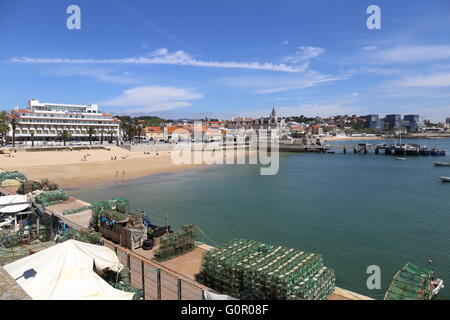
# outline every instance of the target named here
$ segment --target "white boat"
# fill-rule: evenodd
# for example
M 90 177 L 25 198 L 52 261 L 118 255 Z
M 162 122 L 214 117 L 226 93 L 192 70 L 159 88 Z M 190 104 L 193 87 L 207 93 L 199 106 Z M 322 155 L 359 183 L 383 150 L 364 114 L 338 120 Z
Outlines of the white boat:
M 434 288 L 432 291 L 433 296 L 437 295 L 438 294 L 440 290 L 444 288 L 444 281 L 442 279 L 438 279 L 438 278 L 434 280 L 432 284 Z
M 435 161 L 434 164 L 435 166 L 442 167 L 450 167 L 450 162 L 445 162 Z
M 396 160 L 403 161 L 408 160 L 405 158 L 396 158 Z
M 440 178 L 440 182 L 450 182 L 450 177 L 440 177 L 439 180 Z

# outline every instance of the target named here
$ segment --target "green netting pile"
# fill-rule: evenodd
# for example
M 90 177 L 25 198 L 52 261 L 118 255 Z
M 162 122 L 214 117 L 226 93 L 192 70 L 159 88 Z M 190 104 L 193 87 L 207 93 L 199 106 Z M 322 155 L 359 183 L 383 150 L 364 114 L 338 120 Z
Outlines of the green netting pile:
M 160 239 L 160 245 L 159 249 L 155 252 L 155 259 L 158 261 L 164 261 L 185 253 L 195 249 L 195 244 L 196 238 L 198 234 L 198 227 L 194 225 L 190 224 L 191 225 L 184 225 L 181 229 L 174 232 L 163 235 Z
M 99 227 L 100 217 L 104 217 L 110 220 L 118 221 L 122 221 L 128 219 L 129 215 L 129 202 L 127 198 L 121 197 L 117 197 L 107 201 L 101 202 L 96 202 L 91 205 L 92 215 L 90 222 L 91 227 L 98 231 Z
M 432 286 L 433 272 L 432 270 L 410 262 L 402 268 L 394 277 L 392 282 L 388 290 L 385 295 L 385 300 L 429 300 L 432 296 Z
M 209 250 L 204 252 L 201 268 L 197 280 L 207 286 L 217 291 L 240 299 L 259 300 L 325 300 L 335 291 L 335 274 L 333 270 L 323 265 L 323 261 L 320 255 L 300 251 L 281 246 L 271 246 L 256 241 L 236 239 L 219 248 Z
M 10 185 L 4 184 L 4 182 L 9 181 L 9 184 L 11 184 L 11 180 L 20 182 L 19 183 L 19 185 L 27 180 L 26 176 L 24 174 L 17 171 L 3 171 L 5 172 L 0 172 L 0 185 L 1 183 L 2 187 L 6 187 Z
M 101 241 L 100 235 L 99 233 L 92 229 L 85 229 L 77 230 L 70 228 L 65 233 L 61 239 L 61 242 L 63 242 L 70 239 L 76 240 L 88 243 L 100 245 L 101 244 L 100 239 Z
M 36 202 L 44 206 L 49 206 L 64 202 L 66 200 L 69 198 L 67 194 L 62 190 L 56 190 L 54 191 L 45 191 L 36 196 L 35 201 L 36 199 Z
M 73 209 L 63 211 L 63 215 L 67 215 L 79 213 L 83 211 L 91 209 L 91 207 L 92 206 L 88 205 L 86 206 L 85 206 Z
M 19 187 L 21 184 L 22 183 L 18 180 L 12 179 L 7 179 L 3 181 L 0 184 L 1 187 Z

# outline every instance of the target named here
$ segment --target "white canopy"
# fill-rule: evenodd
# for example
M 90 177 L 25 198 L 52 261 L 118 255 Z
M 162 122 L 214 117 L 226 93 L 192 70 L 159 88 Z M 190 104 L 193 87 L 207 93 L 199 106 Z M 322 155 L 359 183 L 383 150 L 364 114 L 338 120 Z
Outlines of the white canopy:
M 131 300 L 134 294 L 115 289 L 106 282 L 93 270 L 94 266 L 98 270 L 109 268 L 115 271 L 119 271 L 123 268 L 113 250 L 106 247 L 86 243 L 74 240 L 69 240 L 4 266 L 4 268 L 33 299 L 40 300 Z
M 30 207 L 30 203 L 26 195 L 9 195 L 7 196 L 1 196 L 0 199 L 0 213 L 16 213 L 24 210 Z

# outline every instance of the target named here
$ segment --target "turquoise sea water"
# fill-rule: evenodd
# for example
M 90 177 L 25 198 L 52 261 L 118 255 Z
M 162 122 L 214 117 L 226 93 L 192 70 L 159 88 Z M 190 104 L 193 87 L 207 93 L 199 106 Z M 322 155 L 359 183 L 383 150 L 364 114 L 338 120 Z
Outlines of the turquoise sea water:
M 286 246 L 322 254 L 326 265 L 336 270 L 338 286 L 379 299 L 383 297 L 394 274 L 409 261 L 425 265 L 430 258 L 433 262 L 431 266 L 446 283 L 447 287 L 442 292 L 440 299 L 450 299 L 450 200 L 450 184 L 438 183 L 438 176 L 450 176 L 450 168 L 438 168 L 433 166 L 433 160 L 450 161 L 450 157 L 410 157 L 405 161 L 397 161 L 395 156 L 373 155 L 338 154 L 301 154 L 297 153 L 281 154 L 279 174 L 272 176 L 259 176 L 259 166 L 240 165 L 218 166 L 167 174 L 154 175 L 114 185 L 73 192 L 73 195 L 90 202 L 107 200 L 116 196 L 124 196 L 130 199 L 132 206 L 162 217 L 168 216 L 169 224 L 176 228 L 185 223 L 197 223 L 208 237 L 201 236 L 199 240 L 213 245 L 223 243 L 237 237 L 253 239 L 267 243 Z M 368 290 L 366 286 L 367 277 L 366 270 L 369 265 L 378 265 L 381 269 L 382 290 Z M 410 142 L 443 147 L 450 155 L 450 139 L 434 140 L 416 140 Z M 166 219 L 154 216 L 153 223 L 163 225 Z M 351 141 L 344 144 L 354 144 L 359 142 Z

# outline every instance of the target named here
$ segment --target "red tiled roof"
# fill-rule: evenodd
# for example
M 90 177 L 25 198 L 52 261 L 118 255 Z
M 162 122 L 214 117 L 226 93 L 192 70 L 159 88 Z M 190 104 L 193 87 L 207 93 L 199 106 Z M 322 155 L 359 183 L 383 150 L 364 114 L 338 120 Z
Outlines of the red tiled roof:
M 145 128 L 146 132 L 162 133 L 164 131 L 159 127 L 155 126 L 153 127 L 147 127 Z

